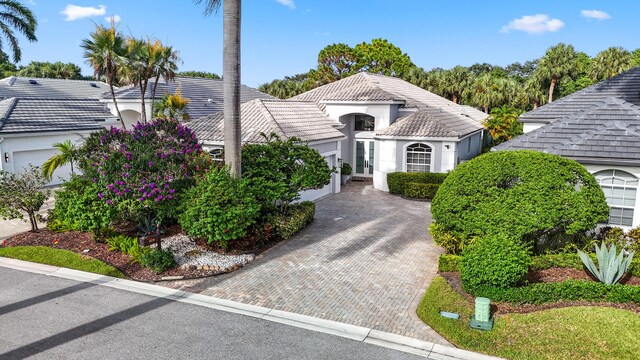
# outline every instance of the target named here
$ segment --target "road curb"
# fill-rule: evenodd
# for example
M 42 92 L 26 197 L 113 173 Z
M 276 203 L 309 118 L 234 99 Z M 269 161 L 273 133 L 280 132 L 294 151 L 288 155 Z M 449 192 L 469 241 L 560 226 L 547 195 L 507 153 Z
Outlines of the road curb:
M 490 360 L 499 358 L 403 336 L 349 324 L 278 310 L 183 291 L 152 284 L 139 282 L 59 267 L 29 262 L 15 259 L 0 257 L 0 266 L 16 270 L 93 284 L 189 304 L 211 308 L 216 310 L 239 314 L 346 338 L 434 359 Z

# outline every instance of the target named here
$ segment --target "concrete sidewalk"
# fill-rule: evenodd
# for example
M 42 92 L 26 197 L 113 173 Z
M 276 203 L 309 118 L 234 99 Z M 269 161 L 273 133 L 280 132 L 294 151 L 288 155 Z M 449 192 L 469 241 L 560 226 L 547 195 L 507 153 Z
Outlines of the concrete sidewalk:
M 0 315 L 3 325 L 3 336 L 0 340 L 0 357 L 23 358 L 34 355 L 43 358 L 131 357 L 156 358 L 184 358 L 191 350 L 194 355 L 209 357 L 213 354 L 226 358 L 374 358 L 411 359 L 416 355 L 432 359 L 496 359 L 488 356 L 366 328 L 211 297 L 158 286 L 57 267 L 32 263 L 0 257 L 0 278 L 3 284 L 3 291 L 0 295 Z M 121 345 L 141 342 L 145 347 Z M 234 343 L 241 348 L 225 346 Z M 201 340 L 202 335 L 206 335 L 207 342 Z M 16 319 L 7 314 L 18 314 Z M 305 330 L 296 330 L 284 324 Z M 53 350 L 45 354 L 46 349 Z

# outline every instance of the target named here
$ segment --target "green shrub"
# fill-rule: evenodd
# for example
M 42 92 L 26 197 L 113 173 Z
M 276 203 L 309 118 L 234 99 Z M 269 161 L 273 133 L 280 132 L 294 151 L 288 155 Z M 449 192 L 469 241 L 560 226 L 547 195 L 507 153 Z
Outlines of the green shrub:
M 447 230 L 442 226 L 436 223 L 432 223 L 429 227 L 429 231 L 433 239 L 436 244 L 442 247 L 450 254 L 458 254 L 468 245 L 473 242 L 473 239 L 469 240 L 465 239 L 460 239 L 453 236 L 451 232 Z
M 529 268 L 531 270 L 542 270 L 552 268 L 569 268 L 583 270 L 584 267 L 580 258 L 576 253 L 569 253 L 565 254 L 549 254 L 533 256 L 531 258 L 532 262 Z M 461 256 L 457 255 L 440 255 L 438 267 L 440 272 L 454 272 L 459 271 L 459 267 Z M 640 258 L 634 257 L 632 264 L 628 271 L 632 276 L 640 276 Z M 590 254 L 590 257 L 595 260 L 595 254 Z
M 536 252 L 543 253 L 550 242 L 562 248 L 562 241 L 572 241 L 570 236 L 558 243 L 547 240 L 558 238 L 557 234 L 579 234 L 593 229 L 599 222 L 607 219 L 609 211 L 603 192 L 594 177 L 578 162 L 558 156 L 535 151 L 499 151 L 486 154 L 461 164 L 445 179 L 432 202 L 431 210 L 434 220 L 458 238 L 468 238 L 502 233 L 534 245 Z
M 580 300 L 596 302 L 635 303 L 640 304 L 640 286 L 628 285 L 608 285 L 597 282 L 578 280 L 568 280 L 561 282 L 538 283 L 520 287 L 502 288 L 487 286 L 477 288 L 474 292 L 475 296 L 487 297 L 495 301 L 506 302 L 518 304 L 528 303 L 529 304 L 539 304 L 560 301 L 575 301 Z
M 341 167 L 341 175 L 347 175 L 347 176 L 352 174 L 352 166 L 348 163 L 343 163 L 343 165 Z
M 141 246 L 140 245 L 137 238 L 125 236 L 126 235 L 119 235 L 107 238 L 106 242 L 110 246 L 109 251 L 119 251 L 131 257 L 131 263 L 139 262 L 141 258 L 149 249 Z
M 464 249 L 460 266 L 462 283 L 465 289 L 471 292 L 475 289 L 482 286 L 492 286 L 502 288 L 510 287 L 524 282 L 531 263 L 531 258 L 528 252 L 519 241 L 515 240 L 504 235 L 495 235 L 483 238 L 472 245 Z
M 49 220 L 53 229 L 66 230 L 91 231 L 95 233 L 107 228 L 116 217 L 118 212 L 117 209 L 100 200 L 99 195 L 100 191 L 97 185 L 82 176 L 74 176 L 62 185 L 61 189 L 55 192 L 55 206 Z
M 444 254 L 439 256 L 438 263 L 438 272 L 458 272 L 460 268 L 461 256 L 455 255 Z
M 395 172 L 387 174 L 387 184 L 389 188 L 389 192 L 392 194 L 401 195 L 405 195 L 408 183 L 437 184 L 441 184 L 449 174 L 447 173 L 437 173 L 415 172 L 408 173 L 406 172 Z
M 438 184 L 427 184 L 411 182 L 412 183 L 408 183 L 404 195 L 409 198 L 420 199 L 426 199 L 431 200 L 435 195 L 440 185 Z
M 150 269 L 157 273 L 161 273 L 170 269 L 176 266 L 176 263 L 172 253 L 170 250 L 149 249 L 149 251 L 144 252 L 140 258 L 140 264 L 145 267 Z
M 289 207 L 286 216 L 277 216 L 275 223 L 276 232 L 281 238 L 286 239 L 290 238 L 292 236 L 308 225 L 313 219 L 315 212 L 315 203 L 308 201 L 306 201 Z
M 183 230 L 190 235 L 204 238 L 210 243 L 216 243 L 223 247 L 227 246 L 230 241 L 244 237 L 251 226 L 255 224 L 260 212 L 260 207 L 249 190 L 247 180 L 231 177 L 226 168 L 217 169 L 212 168 L 205 177 L 192 188 L 186 191 L 181 199 L 178 220 Z

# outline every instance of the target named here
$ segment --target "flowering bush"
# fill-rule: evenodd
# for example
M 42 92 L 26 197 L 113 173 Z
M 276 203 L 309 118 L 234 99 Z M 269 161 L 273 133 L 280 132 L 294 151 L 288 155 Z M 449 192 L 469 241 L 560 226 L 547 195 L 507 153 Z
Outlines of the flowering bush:
M 202 149 L 194 133 L 189 129 L 173 119 L 157 119 L 148 123 L 138 123 L 130 131 L 113 128 L 92 134 L 81 150 L 81 159 L 79 164 L 85 174 L 101 191 L 96 195 L 108 205 L 117 205 L 126 204 L 133 215 L 139 217 L 154 217 L 159 222 L 176 218 L 177 196 L 179 192 L 193 183 L 193 179 L 206 171 L 210 163 L 208 157 L 202 153 Z

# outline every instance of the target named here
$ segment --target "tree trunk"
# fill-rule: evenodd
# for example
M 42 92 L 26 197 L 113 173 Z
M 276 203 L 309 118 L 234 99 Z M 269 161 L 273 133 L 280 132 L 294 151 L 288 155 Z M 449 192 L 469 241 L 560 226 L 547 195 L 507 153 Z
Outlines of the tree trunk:
M 452 98 L 452 102 L 456 103 L 457 105 L 458 101 L 458 97 L 457 94 L 453 94 Z
M 145 97 L 148 83 L 148 80 L 144 80 L 139 83 L 139 85 L 141 93 L 141 119 L 143 123 L 147 123 L 146 106 L 146 101 Z
M 38 227 L 36 219 L 35 214 L 31 212 L 28 213 L 31 227 L 31 232 L 36 232 L 38 231 Z
M 121 123 L 123 130 L 127 130 L 123 119 L 118 106 L 113 85 L 113 79 L 110 78 L 109 84 L 111 92 L 112 98 L 116 111 L 118 117 Z
M 241 177 L 241 134 L 240 111 L 240 85 L 241 81 L 240 60 L 240 41 L 241 19 L 241 0 L 225 0 L 223 3 L 223 16 L 224 46 L 223 56 L 224 116 L 224 148 L 225 162 L 229 167 L 231 175 L 235 177 Z
M 154 85 L 152 91 L 151 101 L 152 111 L 152 119 L 154 116 L 154 111 L 153 107 L 155 103 L 156 93 L 160 75 L 157 75 L 154 80 Z
M 483 111 L 488 114 L 489 112 L 489 107 L 487 106 L 483 106 Z
M 537 109 L 539 107 L 539 103 L 541 103 L 537 100 L 534 100 L 534 107 L 532 108 Z
M 555 87 L 557 82 L 557 78 L 556 77 L 552 77 L 550 86 L 549 90 L 549 94 L 548 103 L 551 103 L 553 100 L 553 95 Z

